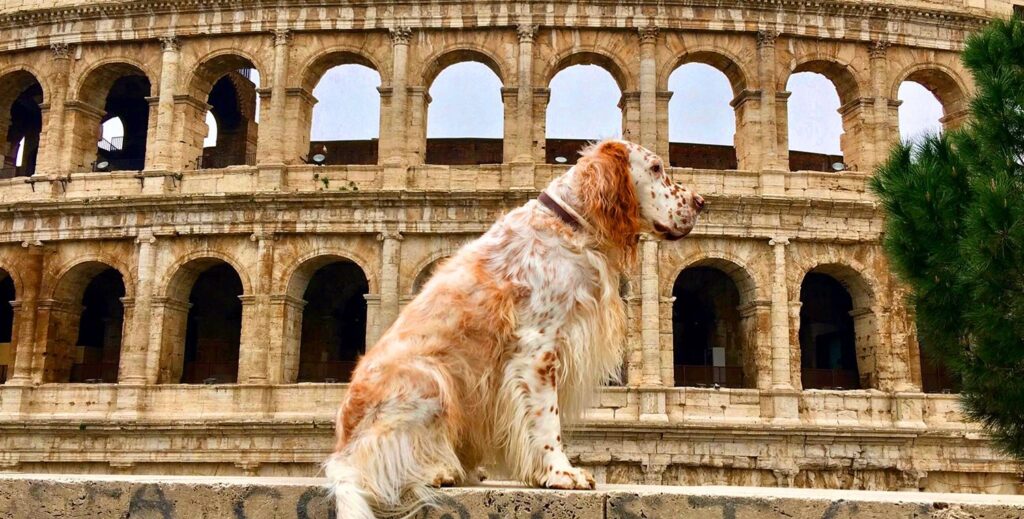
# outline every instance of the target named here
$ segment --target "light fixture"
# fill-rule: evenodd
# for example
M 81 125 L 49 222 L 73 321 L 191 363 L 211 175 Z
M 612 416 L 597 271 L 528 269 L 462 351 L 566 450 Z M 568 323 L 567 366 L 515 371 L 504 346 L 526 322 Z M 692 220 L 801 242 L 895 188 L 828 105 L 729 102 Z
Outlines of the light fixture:
M 97 171 L 104 171 L 104 172 L 109 170 L 110 165 L 109 161 L 105 160 L 98 160 L 94 165 L 94 170 Z
M 218 381 L 216 377 L 211 377 L 204 379 L 203 383 L 206 385 L 213 385 L 217 384 Z
M 568 162 L 567 158 L 563 156 L 556 156 L 554 159 L 556 163 L 563 164 Z
M 836 162 L 831 165 L 831 166 L 833 170 L 839 172 L 839 171 L 843 171 L 846 169 L 846 165 L 842 162 Z
M 322 153 L 316 153 L 311 157 L 312 162 L 317 165 L 324 165 L 327 157 Z

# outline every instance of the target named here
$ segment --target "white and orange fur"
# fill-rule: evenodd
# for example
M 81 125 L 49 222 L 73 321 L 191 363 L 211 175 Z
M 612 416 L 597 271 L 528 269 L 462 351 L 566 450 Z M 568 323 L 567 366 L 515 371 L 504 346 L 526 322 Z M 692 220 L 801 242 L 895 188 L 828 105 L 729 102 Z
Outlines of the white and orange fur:
M 575 228 L 535 199 L 503 216 L 480 238 L 468 244 L 444 263 L 378 342 L 360 360 L 337 418 L 337 448 L 324 464 L 340 518 L 374 518 L 374 512 L 390 516 L 408 514 L 433 500 L 435 487 L 475 482 L 485 454 L 496 453 L 511 475 L 533 486 L 563 489 L 593 489 L 596 483 L 589 473 L 571 465 L 563 449 L 561 423 L 577 418 L 602 383 L 616 377 L 623 355 L 625 312 L 619 289 L 621 272 L 634 264 L 641 232 L 663 239 L 678 240 L 690 232 L 705 202 L 700 196 L 670 180 L 659 157 L 636 144 L 608 139 L 584 149 L 577 164 L 545 189 L 582 224 Z

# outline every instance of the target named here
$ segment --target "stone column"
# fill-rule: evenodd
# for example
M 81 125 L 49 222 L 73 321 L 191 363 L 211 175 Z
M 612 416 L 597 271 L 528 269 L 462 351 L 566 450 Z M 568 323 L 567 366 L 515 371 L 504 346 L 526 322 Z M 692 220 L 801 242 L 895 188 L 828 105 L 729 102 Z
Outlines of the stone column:
M 173 135 L 173 124 L 175 108 L 174 92 L 178 76 L 178 66 L 180 58 L 180 40 L 173 36 L 160 38 L 163 49 L 155 129 L 155 149 L 150 153 L 152 160 L 147 161 L 148 169 L 165 171 L 179 169 L 180 165 L 172 164 L 174 142 Z
M 52 68 L 51 91 L 45 94 L 48 108 L 45 112 L 37 155 L 36 175 L 58 174 L 66 169 L 68 154 L 65 149 L 64 142 L 64 134 L 67 129 L 65 125 L 65 103 L 67 95 L 71 62 L 71 47 L 65 43 L 56 43 L 51 45 L 53 67 Z
M 874 98 L 873 116 L 874 120 L 873 137 L 871 141 L 874 151 L 870 167 L 872 169 L 886 159 L 891 145 L 899 141 L 899 121 L 898 108 L 900 104 L 899 99 L 889 99 L 887 50 L 891 44 L 887 41 L 880 40 L 869 43 L 869 48 L 872 91 Z
M 283 151 L 285 144 L 284 126 L 287 116 L 285 111 L 287 95 L 288 61 L 290 48 L 291 32 L 286 29 L 274 30 L 274 64 L 270 104 L 270 118 L 262 122 L 269 130 L 261 137 L 266 137 L 267 141 L 260 141 L 266 148 L 266 152 L 263 157 L 267 163 L 280 164 L 284 162 Z
M 139 384 L 154 383 L 156 380 L 147 380 L 146 373 L 147 358 L 152 355 L 158 355 L 159 351 L 150 351 L 157 346 L 150 343 L 150 318 L 152 314 L 153 282 L 156 256 L 155 249 L 156 238 L 150 229 L 140 229 L 136 241 L 138 245 L 137 254 L 136 281 L 134 307 L 121 352 L 118 383 L 123 384 Z
M 390 32 L 393 47 L 391 93 L 389 107 L 389 135 L 381 134 L 381 151 L 385 153 L 381 164 L 385 165 L 383 184 L 384 189 L 404 189 L 406 184 L 406 171 L 407 163 L 406 150 L 408 143 L 406 138 L 408 117 L 408 92 L 407 73 L 409 44 L 411 40 L 412 30 L 408 27 L 394 27 Z
M 641 388 L 640 417 L 641 421 L 667 422 L 665 395 L 661 390 L 664 386 L 661 370 L 660 283 L 658 262 L 659 242 L 644 234 L 641 240 L 641 333 L 643 372 Z
M 770 240 L 769 245 L 773 247 L 774 255 L 774 270 L 772 279 L 771 298 L 771 348 L 772 354 L 771 371 L 772 389 L 793 389 L 790 366 L 790 357 L 791 353 L 789 317 L 789 300 L 787 283 L 786 260 L 786 253 L 785 248 L 789 243 L 788 238 L 778 237 Z
M 386 231 L 378 234 L 378 240 L 382 242 L 381 265 L 379 284 L 380 308 L 378 324 L 381 334 L 388 329 L 397 317 L 399 312 L 399 269 L 401 254 L 401 243 L 403 236 L 398 231 Z
M 273 233 L 258 230 L 250 236 L 250 240 L 257 243 L 257 255 L 256 274 L 252 297 L 243 296 L 243 305 L 249 308 L 243 308 L 243 319 L 240 349 L 238 382 L 245 384 L 261 384 L 267 382 L 268 363 L 271 328 L 270 317 L 270 304 L 273 275 L 274 257 L 274 243 L 275 237 Z M 245 316 L 250 316 L 252 320 L 246 320 Z
M 532 143 L 532 148 L 531 152 L 534 162 L 541 164 L 545 163 L 546 159 L 546 112 L 548 104 L 550 100 L 550 88 L 544 87 L 538 87 L 533 89 L 533 113 L 537 115 L 533 118 L 531 135 L 535 138 L 535 143 Z
M 638 141 L 640 134 L 641 119 L 640 106 L 641 95 L 639 91 L 627 91 L 622 93 L 618 106 L 622 113 L 622 139 L 633 141 Z
M 518 69 L 517 73 L 518 83 L 516 103 L 516 125 L 513 163 L 530 163 L 534 162 L 532 151 L 533 143 L 534 112 L 533 93 L 533 46 L 538 26 L 526 23 L 522 23 L 517 26 L 517 33 L 519 42 L 518 53 Z M 529 183 L 532 188 L 532 175 Z
M 659 142 L 664 139 L 667 143 L 667 135 L 659 136 L 658 132 L 657 109 L 657 78 L 656 45 L 658 37 L 658 29 L 655 25 L 638 28 L 640 42 L 639 111 L 639 133 L 638 138 L 641 145 L 651 150 L 659 149 Z
M 757 31 L 756 40 L 758 63 L 757 71 L 760 88 L 761 111 L 760 115 L 761 127 L 760 147 L 761 158 L 758 165 L 761 169 L 777 171 L 788 171 L 788 127 L 784 122 L 787 118 L 784 102 L 781 106 L 781 111 L 777 105 L 779 98 L 777 90 L 776 50 L 775 45 L 779 32 L 772 30 Z
M 32 374 L 33 358 L 36 354 L 36 329 L 37 313 L 45 261 L 46 250 L 41 242 L 30 243 L 25 241 L 21 246 L 28 250 L 21 274 L 22 284 L 20 288 L 21 293 L 17 294 L 19 302 L 15 307 L 15 314 L 14 321 L 17 325 L 17 329 L 12 331 L 12 338 L 14 342 L 14 364 L 12 376 L 7 380 L 6 385 L 32 385 Z

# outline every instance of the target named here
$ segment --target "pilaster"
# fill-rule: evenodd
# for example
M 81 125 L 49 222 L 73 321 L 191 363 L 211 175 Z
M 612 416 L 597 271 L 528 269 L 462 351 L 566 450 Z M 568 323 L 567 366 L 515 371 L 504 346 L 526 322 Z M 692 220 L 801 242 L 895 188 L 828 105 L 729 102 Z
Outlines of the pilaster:
M 644 235 L 641 239 L 641 333 L 643 372 L 641 387 L 640 420 L 651 422 L 667 422 L 665 394 L 662 390 L 664 386 L 661 373 L 660 287 L 659 268 L 658 264 L 659 242 L 648 235 Z

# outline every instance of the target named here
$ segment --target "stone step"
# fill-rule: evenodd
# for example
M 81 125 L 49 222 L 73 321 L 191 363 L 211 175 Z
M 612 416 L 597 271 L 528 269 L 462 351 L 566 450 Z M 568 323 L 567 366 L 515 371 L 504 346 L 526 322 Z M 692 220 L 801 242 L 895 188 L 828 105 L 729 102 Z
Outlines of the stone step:
M 782 517 L 793 519 L 892 519 L 896 518 L 989 519 L 1019 519 L 1024 516 L 1024 496 L 887 492 L 745 487 L 690 487 L 603 485 L 597 490 L 576 492 L 529 489 L 510 483 L 495 482 L 476 487 L 442 490 L 442 507 L 416 516 L 422 518 L 450 519 L 481 518 L 597 518 L 764 519 Z M 0 474 L 0 519 L 84 518 L 181 519 L 233 518 L 238 519 L 287 518 L 304 519 L 336 518 L 320 478 L 278 478 Z

